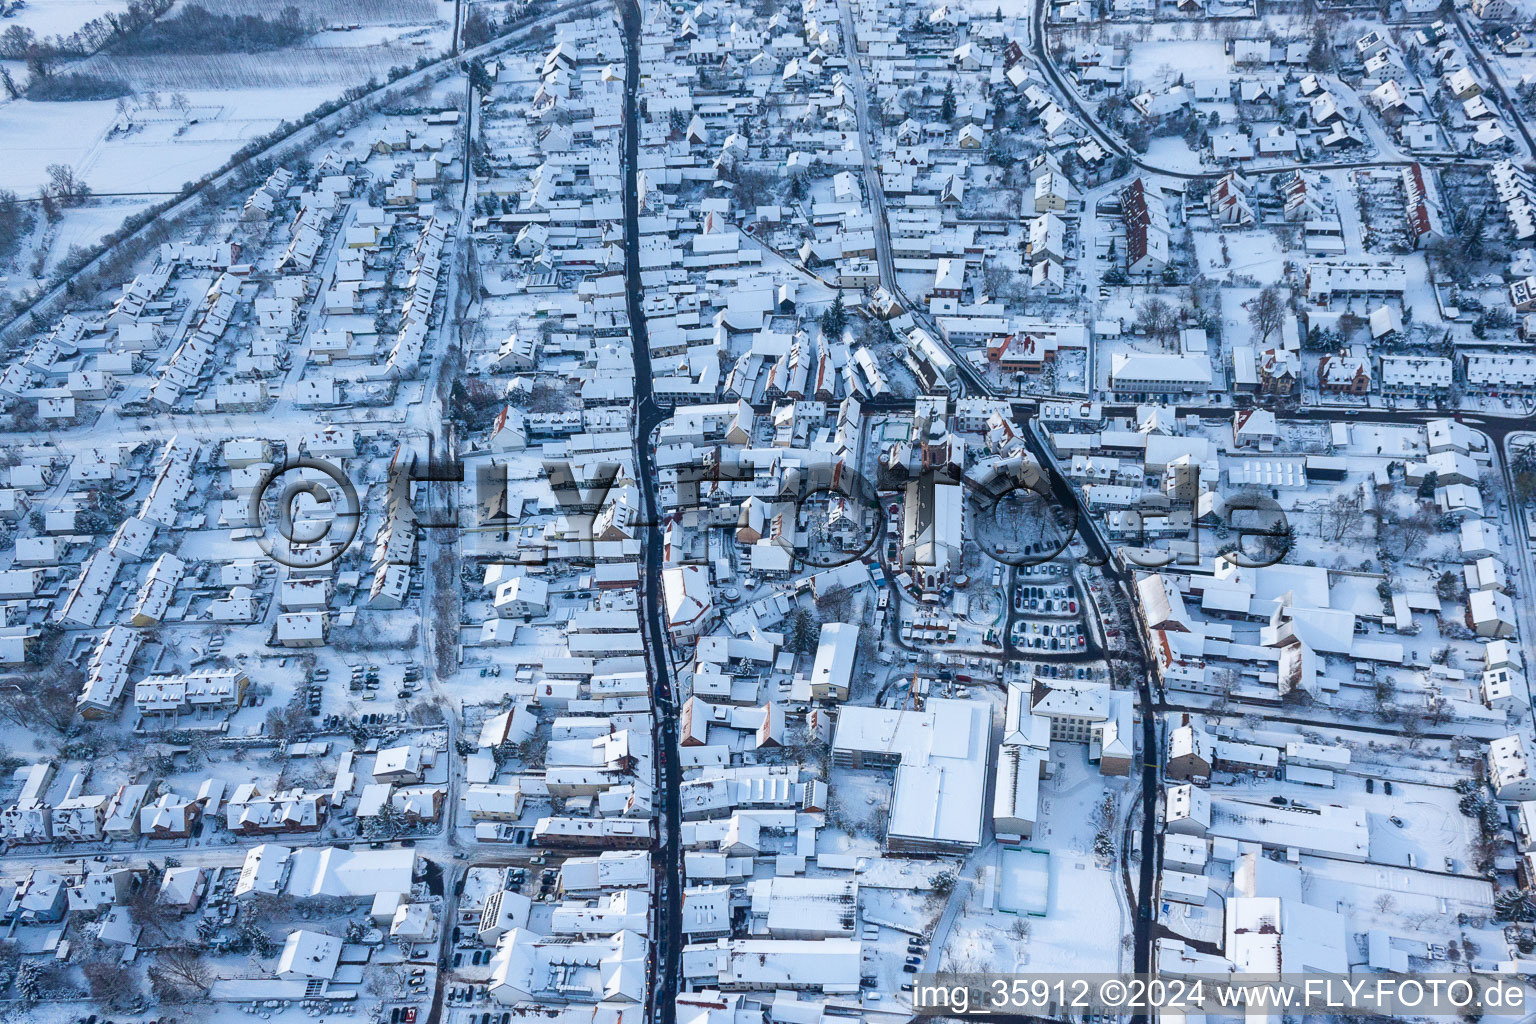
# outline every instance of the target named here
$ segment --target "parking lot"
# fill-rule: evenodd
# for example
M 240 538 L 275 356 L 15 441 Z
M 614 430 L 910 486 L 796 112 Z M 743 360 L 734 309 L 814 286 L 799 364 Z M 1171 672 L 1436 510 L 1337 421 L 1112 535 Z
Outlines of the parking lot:
M 1077 651 L 1086 648 L 1086 637 L 1080 624 L 1076 622 L 1064 623 L 1042 622 L 1030 619 L 1016 621 L 1012 628 L 1012 640 L 1015 646 L 1029 650 L 1061 652 Z

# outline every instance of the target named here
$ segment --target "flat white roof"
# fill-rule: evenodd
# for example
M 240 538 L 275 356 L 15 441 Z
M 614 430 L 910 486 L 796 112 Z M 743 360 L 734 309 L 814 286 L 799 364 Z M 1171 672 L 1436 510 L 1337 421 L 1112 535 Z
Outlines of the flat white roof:
M 990 706 L 980 702 L 935 698 L 927 704 L 936 724 L 927 758 L 909 763 L 905 756 L 896 773 L 888 830 L 890 837 L 968 846 L 980 845 L 983 807 L 990 742 Z

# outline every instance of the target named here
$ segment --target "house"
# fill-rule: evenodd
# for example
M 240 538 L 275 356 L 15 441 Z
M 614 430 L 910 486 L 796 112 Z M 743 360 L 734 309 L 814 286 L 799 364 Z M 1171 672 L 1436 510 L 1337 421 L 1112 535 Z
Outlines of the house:
M 53 923 L 63 920 L 67 909 L 67 881 L 63 876 L 40 868 L 32 867 L 11 898 L 11 911 L 17 921 L 24 923 Z
M 325 645 L 328 627 L 326 614 L 322 612 L 310 612 L 306 613 L 286 613 L 278 616 L 274 630 L 274 639 L 279 646 L 294 648 L 316 647 Z
M 1447 395 L 1454 382 L 1453 362 L 1448 358 L 1440 357 L 1404 355 L 1383 355 L 1381 359 L 1380 390 L 1383 395 L 1396 397 L 1433 398 Z
M 505 406 L 497 416 L 492 426 L 489 436 L 489 447 L 496 452 L 520 451 L 526 448 L 528 443 L 528 435 L 525 418 L 522 411 L 512 406 Z
M 1341 352 L 1322 356 L 1319 361 L 1318 376 L 1318 387 L 1326 393 L 1361 396 L 1369 393 L 1372 382 L 1372 374 L 1369 360 L 1363 354 Z
M 1415 162 L 1401 169 L 1405 201 L 1405 217 L 1407 234 L 1413 248 L 1419 248 L 1427 243 L 1444 237 L 1442 210 L 1438 192 L 1433 186 L 1434 179 L 1424 169 L 1420 163 Z
M 1267 409 L 1239 409 L 1233 416 L 1233 445 L 1237 448 L 1247 448 L 1252 447 L 1269 448 L 1279 443 L 1280 438 L 1277 420 L 1273 412 Z
M 810 679 L 810 692 L 813 699 L 844 701 L 848 699 L 857 652 L 858 638 L 858 626 L 849 623 L 831 622 L 822 625 Z
M 1139 177 L 1122 189 L 1120 194 L 1126 239 L 1126 269 L 1129 274 L 1149 274 L 1161 271 L 1168 263 L 1170 256 L 1170 225 L 1165 205 L 1161 196 L 1148 188 L 1144 180 Z
M 1199 837 L 1205 835 L 1211 826 L 1211 800 L 1206 790 L 1189 783 L 1182 783 L 1165 786 L 1165 830 L 1170 833 Z
M 1504 801 L 1525 801 L 1536 799 L 1536 776 L 1532 775 L 1529 753 L 1525 748 L 1525 740 L 1517 734 L 1493 740 L 1489 744 L 1486 757 L 1488 779 L 1496 797 Z
M 1184 713 L 1179 724 L 1169 731 L 1164 775 L 1168 778 L 1188 782 L 1197 782 L 1209 779 L 1212 770 L 1214 757 L 1212 743 L 1201 720 Z
M 128 840 L 137 837 L 140 832 L 139 819 L 140 811 L 148 799 L 149 787 L 143 784 L 127 784 L 119 787 L 107 804 L 103 828 L 109 837 L 119 840 Z
M 1401 299 L 1407 287 L 1407 267 L 1398 261 L 1376 261 L 1343 257 L 1309 261 L 1306 269 L 1308 296 L 1311 301 L 1326 305 L 1336 296 L 1348 299 L 1354 298 Z
M 934 283 L 930 291 L 930 298 L 947 298 L 958 299 L 962 296 L 965 280 L 965 260 L 944 257 L 939 259 L 935 272 Z
M 1065 240 L 1066 232 L 1065 222 L 1056 214 L 1047 212 L 1037 216 L 1030 221 L 1027 249 L 1031 261 L 1051 260 L 1058 264 L 1064 263 L 1067 257 Z
M 477 822 L 517 821 L 522 815 L 526 798 L 519 784 L 513 783 L 508 785 L 472 784 L 466 787 L 464 794 L 464 806 L 471 819 Z
M 194 912 L 200 904 L 206 892 L 208 883 L 208 869 L 194 866 L 178 866 L 165 869 L 156 902 L 183 914 Z
M 1034 209 L 1037 214 L 1048 213 L 1062 214 L 1066 212 L 1069 204 L 1075 201 L 1079 197 L 1077 191 L 1059 170 L 1048 170 L 1034 179 Z
M 289 933 L 279 958 L 276 973 L 279 978 L 297 978 L 327 981 L 335 976 L 340 960 L 343 944 L 341 939 L 322 933 L 301 929 Z
M 687 642 L 697 638 L 712 626 L 716 616 L 708 569 L 702 565 L 689 564 L 665 568 L 662 574 L 665 626 L 675 641 Z
M 1131 105 L 1147 120 L 1157 121 L 1181 111 L 1190 106 L 1194 98 L 1192 90 L 1181 85 L 1177 85 L 1156 92 L 1148 90 L 1130 98 Z
M 425 766 L 423 749 L 415 744 L 406 744 L 380 750 L 376 755 L 372 775 L 375 783 L 412 784 L 422 782 Z
M 1513 20 L 1517 14 L 1517 9 L 1511 0 L 1471 0 L 1470 7 L 1473 12 L 1481 21 L 1506 21 Z
M 190 837 L 195 826 L 202 816 L 203 810 L 201 803 L 188 800 L 173 793 L 162 794 L 139 811 L 138 831 L 148 839 L 174 839 Z
M 225 806 L 225 825 L 233 833 L 249 835 L 313 832 L 319 831 L 328 819 L 330 810 L 330 793 L 308 792 L 299 788 L 264 795 L 254 783 L 242 783 L 236 787 Z
M 515 707 L 486 719 L 482 725 L 478 742 L 479 748 L 492 750 L 503 749 L 523 742 L 533 737 L 537 724 L 534 713 L 522 707 Z
M 105 835 L 106 808 L 108 799 L 105 795 L 82 793 L 83 779 L 78 774 L 71 782 L 68 795 L 51 808 L 51 823 L 52 835 L 55 841 L 74 842 L 78 841 L 91 842 L 103 839 Z
M 214 669 L 165 676 L 155 675 L 144 677 L 135 687 L 134 701 L 136 710 L 143 716 L 177 715 L 208 711 L 227 711 L 239 707 L 250 681 L 243 671 L 236 669 Z
M 1508 596 L 1498 590 L 1480 589 L 1471 592 L 1468 596 L 1466 615 L 1466 624 L 1479 637 L 1506 638 L 1515 636 L 1517 629 L 1513 603 Z
M 1243 227 L 1255 222 L 1252 195 L 1252 187 L 1242 175 L 1235 171 L 1222 176 L 1206 195 L 1207 210 L 1217 223 Z
M 1212 385 L 1212 370 L 1208 356 L 1201 354 L 1175 354 L 1127 353 L 1114 353 L 1111 362 L 1110 384 L 1112 388 L 1122 395 L 1165 394 L 1194 394 L 1208 392 Z
M 1467 387 L 1487 390 L 1497 394 L 1509 392 L 1524 394 L 1536 391 L 1536 356 L 1520 353 L 1468 352 L 1462 359 Z
M 548 583 L 542 579 L 531 576 L 518 576 L 500 583 L 496 588 L 493 604 L 497 615 L 504 618 L 526 618 L 546 615 L 549 610 L 549 594 Z

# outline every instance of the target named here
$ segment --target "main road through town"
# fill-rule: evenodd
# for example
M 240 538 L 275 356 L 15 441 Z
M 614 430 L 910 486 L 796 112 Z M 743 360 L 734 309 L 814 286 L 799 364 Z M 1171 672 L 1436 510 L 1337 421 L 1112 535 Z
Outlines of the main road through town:
M 626 55 L 622 160 L 624 183 L 624 235 L 627 308 L 632 342 L 635 389 L 636 482 L 642 497 L 644 539 L 641 580 L 653 697 L 653 746 L 659 769 L 655 798 L 659 833 L 653 856 L 656 878 L 650 966 L 651 1019 L 662 1024 L 674 1024 L 681 967 L 682 928 L 682 895 L 679 804 L 680 771 L 676 755 L 676 708 L 666 634 L 660 609 L 664 529 L 660 518 L 651 435 L 664 416 L 654 394 L 640 274 L 637 172 L 638 148 L 638 100 L 641 33 L 641 13 L 638 0 L 618 0 Z

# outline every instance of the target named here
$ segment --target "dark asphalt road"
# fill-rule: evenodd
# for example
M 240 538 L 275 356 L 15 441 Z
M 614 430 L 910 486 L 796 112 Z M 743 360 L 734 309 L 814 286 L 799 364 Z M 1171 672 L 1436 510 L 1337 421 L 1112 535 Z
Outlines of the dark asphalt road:
M 682 889 L 678 795 L 681 777 L 676 755 L 676 708 L 660 603 L 664 529 L 656 489 L 656 470 L 650 436 L 663 417 L 654 395 L 639 262 L 637 167 L 638 153 L 638 87 L 641 26 L 638 0 L 622 0 L 619 7 L 626 51 L 623 146 L 625 271 L 636 390 L 636 471 L 643 504 L 644 558 L 642 569 L 644 620 L 652 663 L 654 714 L 653 740 L 660 770 L 656 798 L 663 828 L 653 852 L 656 881 L 655 915 L 650 956 L 651 982 L 651 1020 L 675 1024 L 683 938 L 681 927 Z

